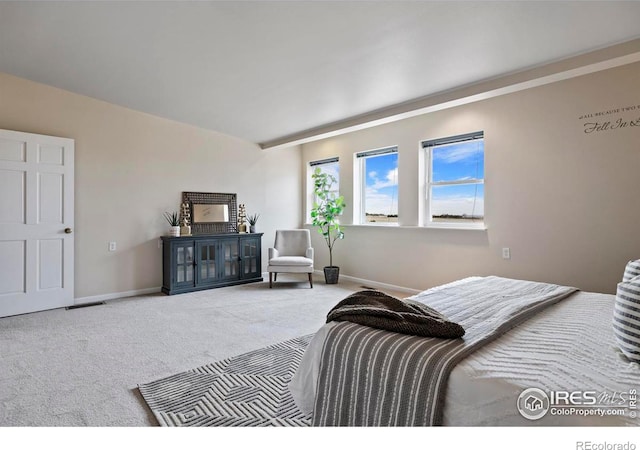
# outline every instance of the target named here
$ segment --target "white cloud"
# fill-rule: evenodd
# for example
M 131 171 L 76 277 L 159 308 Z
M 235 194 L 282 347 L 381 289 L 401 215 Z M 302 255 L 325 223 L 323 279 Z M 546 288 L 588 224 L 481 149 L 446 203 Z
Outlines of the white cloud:
M 375 190 L 367 189 L 366 192 L 366 212 L 373 214 L 397 214 L 398 212 L 397 196 L 381 193 Z
M 393 187 L 398 185 L 398 168 L 396 168 L 389 170 L 383 179 L 379 179 L 376 172 L 370 172 L 369 175 L 373 180 L 374 184 L 367 187 L 369 189 L 377 190 L 389 187 Z
M 398 171 L 397 167 L 387 171 L 383 178 L 379 178 L 377 171 L 372 171 L 367 173 L 374 184 L 367 183 L 365 192 L 366 212 L 372 214 L 397 214 L 398 208 L 397 189 Z M 390 193 L 379 192 L 381 189 L 389 188 Z
M 443 161 L 446 163 L 453 163 L 473 158 L 477 155 L 479 150 L 477 146 L 465 145 L 464 146 L 458 145 L 453 145 L 455 146 L 438 148 L 433 154 L 433 159 Z
M 397 185 L 398 173 L 398 169 L 397 167 L 387 172 L 386 178 L 388 182 L 391 182 Z

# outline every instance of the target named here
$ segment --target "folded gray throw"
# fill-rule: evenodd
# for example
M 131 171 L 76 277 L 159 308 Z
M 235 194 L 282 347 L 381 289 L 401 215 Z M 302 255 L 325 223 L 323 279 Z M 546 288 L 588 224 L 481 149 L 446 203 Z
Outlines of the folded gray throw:
M 450 338 L 460 338 L 466 333 L 463 327 L 456 323 L 449 321 L 447 317 L 435 310 L 421 303 L 411 300 L 401 300 L 375 290 L 363 290 L 350 295 L 336 305 L 327 315 L 327 322 L 334 321 L 347 321 L 371 327 L 400 333 L 427 337 Z

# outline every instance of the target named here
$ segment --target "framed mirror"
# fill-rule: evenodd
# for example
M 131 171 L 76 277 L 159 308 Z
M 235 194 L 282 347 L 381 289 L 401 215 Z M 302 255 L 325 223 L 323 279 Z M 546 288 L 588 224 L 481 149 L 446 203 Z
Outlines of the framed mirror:
M 229 222 L 229 211 L 228 204 L 194 204 L 191 205 L 193 223 L 212 223 Z
M 182 192 L 182 201 L 190 206 L 191 228 L 192 234 L 206 234 L 233 233 L 237 232 L 237 205 L 236 194 L 220 193 L 186 192 Z

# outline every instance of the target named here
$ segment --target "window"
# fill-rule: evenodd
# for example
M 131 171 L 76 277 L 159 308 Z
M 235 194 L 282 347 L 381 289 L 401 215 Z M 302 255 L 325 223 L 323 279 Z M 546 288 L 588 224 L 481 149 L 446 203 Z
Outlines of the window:
M 427 152 L 425 160 L 427 161 L 426 225 L 451 227 L 484 228 L 484 136 L 482 131 L 468 134 L 422 142 L 422 148 Z
M 330 192 L 338 196 L 339 194 L 339 158 L 335 157 L 317 161 L 310 161 L 307 176 L 307 222 L 310 222 L 310 212 L 314 204 L 317 200 L 314 193 L 314 183 L 312 177 L 312 175 L 316 168 L 320 168 L 321 172 L 331 175 L 335 178 L 336 182 L 334 183 Z
M 397 224 L 398 220 L 398 147 L 388 147 L 380 149 L 356 153 L 357 171 L 355 191 L 359 193 L 359 208 L 353 212 L 357 215 L 354 222 L 362 224 L 383 223 Z

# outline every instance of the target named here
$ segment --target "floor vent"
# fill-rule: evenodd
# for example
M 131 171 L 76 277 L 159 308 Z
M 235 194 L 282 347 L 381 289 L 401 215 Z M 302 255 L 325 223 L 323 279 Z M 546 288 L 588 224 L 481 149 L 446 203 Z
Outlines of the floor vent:
M 104 305 L 105 303 L 104 301 L 100 301 L 98 302 L 94 302 L 81 304 L 69 306 L 64 309 L 69 310 L 75 309 L 89 307 L 100 305 Z

